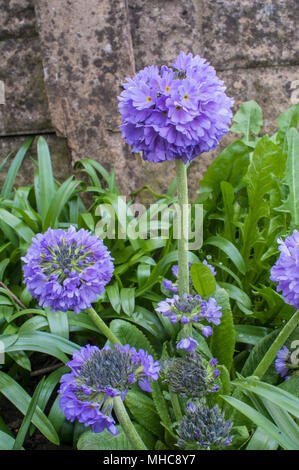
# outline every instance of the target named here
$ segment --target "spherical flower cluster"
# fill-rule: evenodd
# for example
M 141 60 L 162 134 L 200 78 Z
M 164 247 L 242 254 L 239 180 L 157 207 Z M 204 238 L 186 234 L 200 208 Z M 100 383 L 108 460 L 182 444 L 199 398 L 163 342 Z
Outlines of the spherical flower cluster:
M 73 353 L 73 359 L 66 364 L 71 369 L 71 373 L 63 375 L 60 382 L 61 386 L 59 390 L 60 396 L 60 406 L 68 420 L 72 422 L 76 419 L 86 426 L 91 426 L 93 432 L 101 432 L 106 428 L 115 436 L 118 432 L 114 420 L 111 415 L 113 407 L 113 397 L 120 396 L 123 401 L 129 388 L 133 383 L 137 382 L 142 390 L 151 392 L 150 380 L 157 380 L 160 367 L 158 362 L 154 362 L 153 357 L 143 350 L 137 352 L 135 348 L 126 345 L 122 347 L 116 344 L 113 351 L 108 345 L 101 349 L 88 345 Z
M 228 127 L 231 122 L 233 99 L 226 96 L 224 84 L 216 75 L 215 69 L 204 59 L 199 56 L 181 52 L 171 67 L 162 66 L 160 70 L 155 66 L 150 66 L 138 72 L 133 79 L 127 78 L 123 86 L 123 90 L 119 98 L 119 110 L 122 116 L 121 132 L 125 140 L 132 148 L 132 152 L 142 152 L 145 160 L 157 162 L 179 158 L 186 162 L 193 160 L 196 156 L 215 148 L 221 139 L 228 131 Z
M 170 280 L 166 279 L 162 281 L 165 289 L 175 293 L 179 292 L 178 291 L 178 281 L 177 279 L 174 283 Z M 216 277 L 216 272 L 215 268 L 204 259 L 202 262 L 202 264 L 206 265 L 211 271 L 214 277 L 215 275 Z M 178 265 L 173 265 L 171 269 L 174 276 L 174 277 L 178 278 Z M 190 291 L 193 291 L 194 289 L 190 273 L 189 274 Z M 189 271 L 190 269 L 192 265 L 193 264 L 189 263 Z
M 211 297 L 207 300 L 203 300 L 199 294 L 194 296 L 185 294 L 182 296 L 174 295 L 173 298 L 168 298 L 164 301 L 159 302 L 157 307 L 155 310 L 164 316 L 169 318 L 172 323 L 175 323 L 179 321 L 183 324 L 186 324 L 192 322 L 196 328 L 200 330 L 203 335 L 207 337 L 211 335 L 213 331 L 209 325 L 203 325 L 201 321 L 205 319 L 208 323 L 212 323 L 216 325 L 220 324 L 222 314 L 221 310 L 221 306 L 218 305 L 215 299 Z
M 43 234 L 39 234 L 34 238 L 26 256 L 22 258 L 24 262 L 23 270 L 24 274 L 24 280 L 31 295 L 39 300 L 39 305 L 45 308 L 50 307 L 52 311 L 64 311 L 73 310 L 76 314 L 91 307 L 91 303 L 97 300 L 98 296 L 104 292 L 104 286 L 110 281 L 114 268 L 111 257 L 102 240 L 83 229 L 77 231 L 71 225 L 67 231 L 60 229 L 54 230 L 50 228 Z
M 215 382 L 215 381 L 219 375 L 219 369 L 216 368 L 217 364 L 217 360 L 213 359 L 209 362 L 205 361 L 196 353 L 187 354 L 183 357 L 177 357 L 166 359 L 162 362 L 162 371 L 161 373 L 163 382 L 169 385 L 171 392 L 187 397 L 195 399 L 203 397 L 209 393 L 218 391 L 219 387 Z
M 297 309 L 299 308 L 299 231 L 294 230 L 293 234 L 287 237 L 284 242 L 281 238 L 278 239 L 280 255 L 277 261 L 271 270 L 271 274 L 270 279 L 275 282 L 278 282 L 277 291 L 282 292 L 282 295 L 287 303 L 293 306 Z
M 179 437 L 177 445 L 187 450 L 214 449 L 220 449 L 229 444 L 231 439 L 229 435 L 232 425 L 229 421 L 225 421 L 224 417 L 218 407 L 210 409 L 203 403 L 195 404 L 191 402 L 188 406 L 187 413 L 179 425 L 178 432 L 178 437 Z
M 278 374 L 280 374 L 283 379 L 286 380 L 290 379 L 292 375 L 299 375 L 299 364 L 297 364 L 291 361 L 291 353 L 289 349 L 285 346 L 284 345 L 282 349 L 278 351 L 275 362 L 275 368 Z

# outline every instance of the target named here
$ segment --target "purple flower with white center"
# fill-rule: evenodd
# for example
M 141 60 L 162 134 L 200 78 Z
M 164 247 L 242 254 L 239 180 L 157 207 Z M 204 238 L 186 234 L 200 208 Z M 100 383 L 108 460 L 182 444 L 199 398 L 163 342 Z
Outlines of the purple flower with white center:
M 188 352 L 193 352 L 195 351 L 197 346 L 198 346 L 198 342 L 194 339 L 191 337 L 186 337 L 188 338 L 184 338 L 177 344 L 176 349 L 183 349 L 187 351 Z
M 60 407 L 64 411 L 66 418 L 72 422 L 76 419 L 87 426 L 91 426 L 93 432 L 101 432 L 106 428 L 114 435 L 118 433 L 114 420 L 111 415 L 113 407 L 113 397 L 119 396 L 123 401 L 132 384 L 137 382 L 142 390 L 151 392 L 150 380 L 157 380 L 160 368 L 159 363 L 154 361 L 153 357 L 143 350 L 137 351 L 129 345 L 121 346 L 116 344 L 113 351 L 108 345 L 101 349 L 88 345 L 74 352 L 72 360 L 67 363 L 72 372 L 62 376 L 60 390 Z
M 202 153 L 215 148 L 221 139 L 228 131 L 232 115 L 233 99 L 226 96 L 224 84 L 216 75 L 215 69 L 207 63 L 205 59 L 182 52 L 171 67 L 164 66 L 160 68 L 153 66 L 147 67 L 137 73 L 133 79 L 127 78 L 123 86 L 123 90 L 119 98 L 119 110 L 122 116 L 122 122 L 121 129 L 123 138 L 132 148 L 132 152 L 142 152 L 144 159 L 155 162 L 177 159 L 181 159 L 186 163 Z
M 37 299 L 41 307 L 49 307 L 53 311 L 64 311 L 73 310 L 76 314 L 91 307 L 92 302 L 96 301 L 104 291 L 104 287 L 111 279 L 114 268 L 110 254 L 102 241 L 83 229 L 77 231 L 71 225 L 67 231 L 59 229 L 54 230 L 50 228 L 43 234 L 37 234 L 23 259 L 24 263 L 23 270 L 25 283 L 31 295 Z
M 211 298 L 207 301 L 202 299 L 198 294 L 194 296 L 192 295 L 183 294 L 183 296 L 175 295 L 171 298 L 166 298 L 166 300 L 159 302 L 157 307 L 155 310 L 164 316 L 169 318 L 172 323 L 180 322 L 184 325 L 190 323 L 199 330 L 205 337 L 209 337 L 213 333 L 213 329 L 208 325 L 201 323 L 204 321 L 218 325 L 220 324 L 220 320 L 222 315 L 221 308 L 217 303 L 215 299 Z
M 282 293 L 285 302 L 297 309 L 299 308 L 299 232 L 295 229 L 292 234 L 283 241 L 281 238 L 278 239 L 280 255 L 276 263 L 271 269 L 271 274 L 270 279 L 275 282 L 278 282 L 277 291 Z
M 213 449 L 220 449 L 229 444 L 230 442 L 230 433 L 232 425 L 229 421 L 225 421 L 224 417 L 220 410 L 217 406 L 211 409 L 209 408 L 202 402 L 195 404 L 191 402 L 188 406 L 186 414 L 181 422 L 180 422 L 178 430 L 178 446 L 188 450 Z
M 278 351 L 275 362 L 275 368 L 278 374 L 280 374 L 283 379 L 286 380 L 290 379 L 292 375 L 299 375 L 299 364 L 292 362 L 291 357 L 291 353 L 289 349 L 284 345 L 282 349 Z

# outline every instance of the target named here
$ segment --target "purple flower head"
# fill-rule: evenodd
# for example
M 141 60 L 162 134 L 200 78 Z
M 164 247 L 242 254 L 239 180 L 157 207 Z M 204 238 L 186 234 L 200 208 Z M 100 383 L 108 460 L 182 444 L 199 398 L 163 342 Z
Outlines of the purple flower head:
M 278 239 L 280 255 L 276 263 L 271 269 L 271 274 L 270 279 L 275 282 L 278 282 L 277 289 L 278 292 L 282 292 L 285 302 L 297 309 L 299 308 L 299 232 L 295 229 L 292 235 L 286 237 L 285 241 Z
M 205 403 L 200 402 L 199 404 L 189 403 L 186 414 L 179 425 L 178 434 L 179 439 L 177 444 L 187 450 L 204 449 L 220 449 L 229 444 L 230 440 L 229 434 L 232 426 L 230 422 L 226 421 L 218 406 L 211 409 L 206 406 Z
M 132 148 L 132 152 L 142 152 L 145 160 L 157 162 L 179 158 L 186 162 L 190 161 L 200 154 L 216 147 L 221 139 L 228 131 L 232 115 L 231 108 L 233 104 L 233 99 L 226 97 L 224 84 L 216 75 L 215 69 L 207 63 L 205 59 L 181 52 L 171 67 L 162 66 L 160 70 L 154 66 L 147 67 L 137 73 L 133 79 L 127 78 L 123 86 L 123 90 L 119 98 L 119 110 L 122 116 L 122 122 L 121 129 L 123 138 Z
M 71 225 L 67 231 L 60 229 L 54 230 L 50 228 L 43 234 L 37 234 L 23 259 L 24 263 L 23 269 L 24 275 L 24 280 L 31 295 L 39 300 L 39 305 L 45 308 L 49 307 L 53 311 L 64 311 L 73 310 L 76 314 L 91 307 L 92 302 L 96 301 L 99 295 L 103 294 L 105 285 L 110 281 L 114 268 L 111 257 L 102 240 L 92 235 L 86 230 L 82 229 L 77 231 Z
M 187 351 L 188 352 L 193 352 L 195 351 L 197 346 L 198 346 L 198 342 L 191 337 L 186 337 L 188 338 L 184 338 L 177 344 L 176 349 L 183 349 Z
M 202 321 L 219 325 L 222 314 L 221 309 L 214 298 L 210 298 L 208 301 L 204 300 L 198 295 L 191 295 L 183 294 L 183 296 L 175 295 L 171 298 L 166 298 L 166 300 L 159 302 L 156 311 L 166 317 L 173 323 L 181 322 L 183 324 L 191 323 L 206 337 L 210 336 L 213 333 L 213 329 L 209 326 L 201 323 Z
M 299 373 L 299 364 L 295 364 L 291 359 L 291 353 L 288 348 L 284 345 L 282 349 L 278 351 L 275 362 L 275 368 L 278 374 L 279 374 L 286 380 L 290 379 L 290 378 L 293 374 L 296 375 Z
M 91 426 L 94 432 L 100 432 L 107 428 L 110 433 L 117 434 L 115 422 L 111 415 L 113 407 L 113 397 L 120 396 L 123 401 L 129 388 L 136 381 L 144 391 L 151 391 L 149 379 L 157 381 L 160 368 L 159 364 L 144 350 L 137 351 L 128 345 L 120 346 L 116 344 L 113 350 L 108 346 L 101 349 L 88 345 L 74 352 L 72 360 L 67 363 L 72 372 L 62 376 L 60 390 L 60 406 L 68 420 L 72 421 L 76 419 L 87 426 Z
M 164 317 L 169 317 L 172 322 L 174 322 L 172 319 L 175 318 L 175 322 L 178 321 L 184 324 L 191 322 L 198 322 L 198 314 L 201 309 L 202 298 L 198 295 L 194 296 L 185 294 L 183 296 L 175 295 L 171 298 L 168 298 L 164 301 L 159 302 L 156 311 L 163 314 Z
M 216 380 L 219 374 L 217 374 L 218 369 L 213 366 L 192 349 L 182 357 L 174 357 L 163 360 L 161 364 L 162 370 L 161 374 L 163 382 L 168 384 L 171 391 L 185 397 L 197 399 L 215 391 L 216 384 Z M 193 341 L 192 338 L 185 338 L 186 344 L 188 340 L 192 346 Z M 179 344 L 184 342 L 181 340 Z M 196 345 L 198 344 L 195 340 Z

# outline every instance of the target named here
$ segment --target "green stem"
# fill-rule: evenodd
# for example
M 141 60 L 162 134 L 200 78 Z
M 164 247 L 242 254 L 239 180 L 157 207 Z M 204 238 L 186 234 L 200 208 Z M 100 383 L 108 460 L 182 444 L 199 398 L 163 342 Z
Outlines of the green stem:
M 181 159 L 176 159 L 177 192 L 178 194 L 178 202 L 180 210 L 180 236 L 178 242 L 178 283 L 179 295 L 183 295 L 185 293 L 189 294 L 189 277 L 188 254 L 188 198 L 187 175 L 186 166 Z
M 258 366 L 255 370 L 252 375 L 260 378 L 261 379 L 264 375 L 275 358 L 277 353 L 282 347 L 290 335 L 294 330 L 299 323 L 299 310 L 297 310 L 288 322 L 282 329 Z
M 146 446 L 140 437 L 130 419 L 122 400 L 119 395 L 113 398 L 113 408 L 120 424 L 126 436 L 132 445 L 134 450 L 147 450 Z
M 122 345 L 121 344 L 119 340 L 112 332 L 101 318 L 92 307 L 87 310 L 89 316 L 93 322 L 102 334 L 110 341 L 111 345 L 118 344 Z
M 179 400 L 177 395 L 170 391 L 169 392 L 172 405 L 175 415 L 177 421 L 181 421 L 183 418 L 180 405 Z

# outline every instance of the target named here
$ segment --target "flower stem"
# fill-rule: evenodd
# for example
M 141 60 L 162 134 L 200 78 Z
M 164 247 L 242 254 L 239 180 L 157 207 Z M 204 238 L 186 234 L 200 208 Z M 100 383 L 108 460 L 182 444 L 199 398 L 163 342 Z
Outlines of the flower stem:
M 177 421 L 181 421 L 183 418 L 180 405 L 179 400 L 177 395 L 170 391 L 170 397 L 174 413 Z
M 186 166 L 181 159 L 176 159 L 177 192 L 178 194 L 178 202 L 180 210 L 180 236 L 178 242 L 178 281 L 179 295 L 183 295 L 183 293 L 189 293 L 189 277 L 188 254 L 188 198 L 187 175 Z
M 252 375 L 260 378 L 261 379 L 264 375 L 275 358 L 276 354 L 282 347 L 290 335 L 294 330 L 299 323 L 299 310 L 297 310 L 288 322 L 282 329 L 261 361 L 258 366 L 255 370 Z
M 133 424 L 130 419 L 122 400 L 120 396 L 115 396 L 113 399 L 113 408 L 120 424 L 126 436 L 132 445 L 134 450 L 147 450 L 147 449 L 144 443 L 137 432 Z
M 117 344 L 121 345 L 121 344 L 120 340 L 116 337 L 101 318 L 92 307 L 87 310 L 89 316 L 93 322 L 102 334 L 110 341 L 111 345 Z

